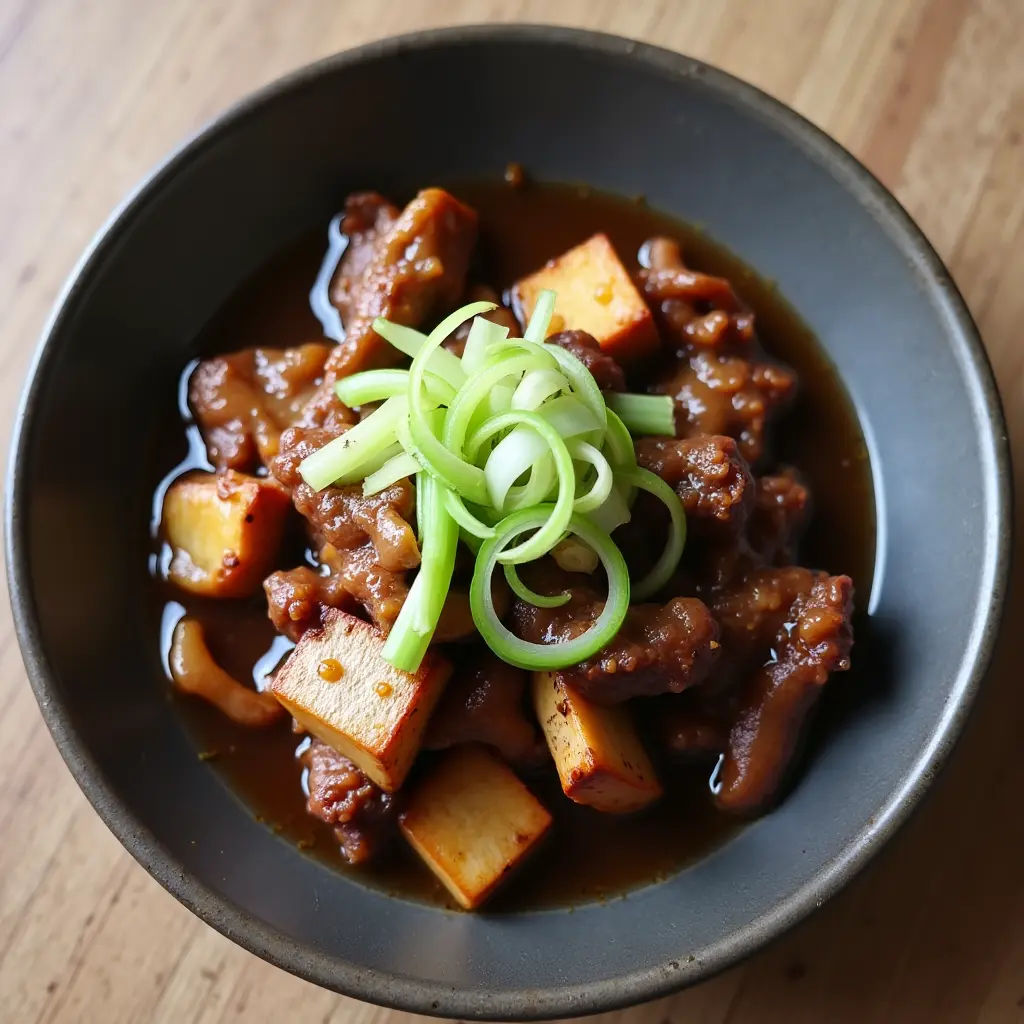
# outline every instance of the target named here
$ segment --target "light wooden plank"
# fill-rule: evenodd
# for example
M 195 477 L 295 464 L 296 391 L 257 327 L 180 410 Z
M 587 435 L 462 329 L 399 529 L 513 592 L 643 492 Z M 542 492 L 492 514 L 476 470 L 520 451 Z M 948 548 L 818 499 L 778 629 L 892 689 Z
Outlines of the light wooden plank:
M 719 64 L 785 99 L 850 146 L 893 187 L 952 264 L 983 330 L 1002 386 L 1015 442 L 1024 442 L 1024 287 L 1024 7 L 1016 0 L 726 0 L 722 3 L 570 0 L 406 0 L 383 4 L 315 0 L 139 4 L 124 0 L 39 0 L 0 4 L 0 410 L 0 444 L 7 445 L 12 408 L 37 334 L 61 282 L 89 237 L 127 188 L 178 139 L 248 90 L 310 59 L 384 34 L 447 23 L 493 20 L 559 21 L 616 31 L 680 49 Z M 1018 876 L 1024 853 L 1019 798 L 1024 776 L 1018 741 L 1024 718 L 1024 689 L 1018 684 L 1022 642 L 1010 635 L 972 730 L 932 801 L 872 871 L 810 922 L 743 967 L 672 999 L 599 1018 L 603 1024 L 797 1024 L 871 1020 L 933 1024 L 1024 1021 L 1024 889 Z M 64 769 L 39 718 L 15 654 L 5 594 L 0 600 L 0 882 L 0 1020 L 55 1021 L 259 1022 L 297 1019 L 335 1024 L 404 1024 L 415 1019 L 329 994 L 264 964 L 201 924 L 144 875 L 100 824 Z M 1024 613 L 1019 590 L 1010 616 Z

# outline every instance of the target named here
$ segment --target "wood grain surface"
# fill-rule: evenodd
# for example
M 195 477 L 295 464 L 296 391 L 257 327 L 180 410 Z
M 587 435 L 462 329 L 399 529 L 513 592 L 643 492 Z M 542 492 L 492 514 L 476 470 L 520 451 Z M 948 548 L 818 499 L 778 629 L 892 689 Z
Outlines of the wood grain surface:
M 981 327 L 1002 388 L 1018 459 L 1024 457 L 1024 0 L 388 0 L 0 0 L 0 443 L 6 451 L 15 401 L 46 313 L 83 247 L 120 197 L 169 147 L 233 100 L 295 66 L 371 38 L 432 25 L 493 20 L 554 21 L 610 30 L 686 51 L 748 79 L 801 111 L 852 150 L 895 191 L 950 265 Z M 1024 575 L 1019 564 L 1001 650 L 968 734 L 925 808 L 862 877 L 814 918 L 746 964 L 677 997 L 608 1016 L 632 1024 L 817 1024 L 821 1022 L 1024 1022 L 1024 631 L 1020 627 Z M 295 979 L 234 946 L 183 909 L 133 862 L 85 803 L 44 728 L 22 669 L 4 592 L 0 612 L 0 1021 L 207 1024 L 295 1021 L 338 1024 L 399 1024 L 403 1015 L 360 1004 Z

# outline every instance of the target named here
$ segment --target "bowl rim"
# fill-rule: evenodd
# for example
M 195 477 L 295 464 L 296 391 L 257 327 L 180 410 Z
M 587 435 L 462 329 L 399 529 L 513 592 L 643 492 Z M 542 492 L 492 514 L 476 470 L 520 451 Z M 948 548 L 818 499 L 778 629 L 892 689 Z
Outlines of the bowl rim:
M 18 405 L 10 449 L 5 491 L 5 551 L 12 612 L 27 674 L 44 719 L 72 775 L 106 825 L 145 870 L 189 910 L 242 947 L 306 980 L 369 1002 L 411 1012 L 466 1019 L 522 1020 L 594 1014 L 664 996 L 726 969 L 800 922 L 852 879 L 906 821 L 949 756 L 963 729 L 993 653 L 1006 596 L 1012 539 L 1012 498 L 1009 441 L 995 377 L 976 325 L 948 270 L 915 222 L 885 186 L 838 142 L 786 105 L 756 87 L 692 57 L 624 37 L 591 30 L 540 24 L 481 24 L 429 29 L 370 42 L 305 65 L 263 86 L 231 105 L 168 153 L 125 198 L 101 226 L 71 272 L 46 323 Z M 180 867 L 166 848 L 123 807 L 79 737 L 63 707 L 43 645 L 33 596 L 28 551 L 28 465 L 40 387 L 58 338 L 92 275 L 128 224 L 181 166 L 198 156 L 208 144 L 269 101 L 325 74 L 402 53 L 441 45 L 496 42 L 566 46 L 645 66 L 670 77 L 699 79 L 726 100 L 746 108 L 831 173 L 869 212 L 914 266 L 946 316 L 975 414 L 991 492 L 986 528 L 995 539 L 983 570 L 991 585 L 988 609 L 981 609 L 950 701 L 907 778 L 842 854 L 819 869 L 812 880 L 761 916 L 710 947 L 700 959 L 684 964 L 674 961 L 591 983 L 536 989 L 463 989 L 362 967 L 312 950 L 266 925 Z

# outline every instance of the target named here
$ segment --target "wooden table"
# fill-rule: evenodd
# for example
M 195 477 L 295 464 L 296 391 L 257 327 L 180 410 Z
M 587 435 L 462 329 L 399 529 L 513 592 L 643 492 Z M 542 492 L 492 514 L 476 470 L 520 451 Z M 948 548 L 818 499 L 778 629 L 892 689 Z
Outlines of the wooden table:
M 778 96 L 832 133 L 895 190 L 952 268 L 985 336 L 1000 382 L 1018 452 L 1024 428 L 1024 0 L 548 0 L 389 0 L 159 0 L 0 0 L 0 443 L 6 448 L 17 393 L 48 309 L 82 248 L 121 196 L 169 147 L 231 101 L 299 64 L 374 37 L 444 23 L 518 19 L 586 25 L 653 41 L 714 62 Z M 688 993 L 617 1015 L 632 1024 L 818 1024 L 822 1022 L 1024 1022 L 1024 631 L 1020 627 L 1024 571 L 1019 564 L 1002 649 L 969 733 L 926 807 L 869 871 L 816 917 L 748 963 Z M 23 672 L 5 603 L 0 616 L 0 1016 L 3 1022 L 166 1022 L 170 1024 L 399 1022 L 403 1016 L 336 996 L 279 971 L 231 944 L 178 905 L 121 849 L 78 792 L 41 721 Z

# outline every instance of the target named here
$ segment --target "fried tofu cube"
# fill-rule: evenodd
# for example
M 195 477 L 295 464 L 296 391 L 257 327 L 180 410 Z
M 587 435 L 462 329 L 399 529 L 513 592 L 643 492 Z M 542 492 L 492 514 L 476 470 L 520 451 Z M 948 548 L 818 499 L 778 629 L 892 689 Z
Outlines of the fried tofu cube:
M 342 611 L 328 608 L 324 610 L 322 629 L 308 629 L 272 681 L 271 691 L 300 725 L 354 763 L 379 787 L 390 794 L 401 786 L 417 754 L 427 721 L 450 675 L 452 666 L 437 653 L 429 651 L 415 675 L 398 670 L 383 659 L 384 636 L 373 626 Z
M 557 768 L 564 792 L 573 801 L 608 813 L 626 813 L 640 810 L 659 798 L 663 792 L 653 766 L 641 743 L 627 709 L 623 706 L 599 706 L 587 700 L 552 673 L 538 672 L 533 676 L 533 697 L 535 710 Z
M 291 501 L 286 493 L 270 481 L 233 471 L 218 474 L 202 472 L 191 473 L 175 481 L 168 490 L 164 500 L 162 520 L 165 537 L 173 552 L 168 578 L 183 589 L 206 597 L 237 598 L 249 596 L 259 589 L 265 576 L 272 570 L 278 554 Z
M 605 234 L 596 234 L 518 282 L 513 291 L 515 310 L 524 324 L 533 312 L 539 292 L 547 288 L 558 293 L 549 334 L 569 328 L 590 333 L 608 353 L 623 362 L 641 359 L 658 348 L 659 341 L 652 314 Z
M 411 845 L 464 909 L 474 909 L 482 904 L 542 840 L 552 822 L 551 815 L 497 755 L 481 745 L 471 744 L 452 748 L 413 789 L 400 819 L 401 830 Z

